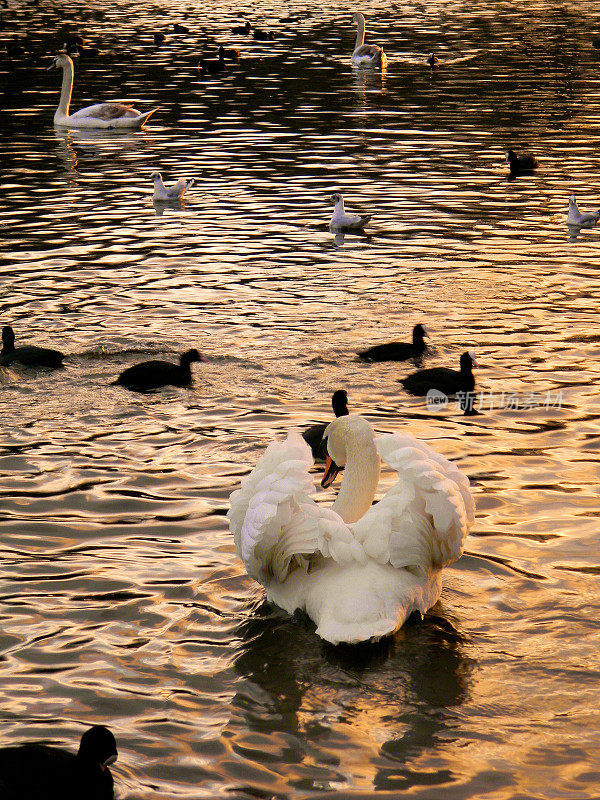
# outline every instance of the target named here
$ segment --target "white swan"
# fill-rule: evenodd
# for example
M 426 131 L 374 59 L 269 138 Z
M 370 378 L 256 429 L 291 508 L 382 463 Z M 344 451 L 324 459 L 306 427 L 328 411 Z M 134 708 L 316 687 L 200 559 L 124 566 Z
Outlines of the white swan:
M 355 46 L 351 60 L 352 65 L 360 67 L 385 68 L 387 64 L 387 58 L 382 48 L 376 45 L 364 45 L 365 31 L 365 19 L 363 13 L 357 12 L 353 14 L 353 19 L 357 24 L 357 34 Z
M 231 495 L 228 516 L 237 551 L 249 575 L 265 587 L 268 599 L 287 611 L 304 610 L 317 625 L 317 634 L 331 643 L 352 643 L 379 638 L 396 631 L 413 611 L 426 612 L 440 597 L 442 568 L 459 558 L 475 511 L 468 480 L 456 466 L 410 435 L 386 435 L 375 438 L 370 424 L 357 414 L 336 418 L 324 431 L 329 457 L 321 486 L 329 487 L 340 467 L 346 465 L 340 491 L 331 509 L 316 504 L 311 496 L 315 488 L 308 469 L 314 464 L 310 450 L 298 432 L 292 432 L 285 441 L 272 442 L 252 472 Z M 399 473 L 399 480 L 376 505 L 372 505 L 380 474 L 380 458 Z
M 334 204 L 334 210 L 330 222 L 330 228 L 333 230 L 362 230 L 372 217 L 372 215 L 365 215 L 349 214 L 344 211 L 344 200 L 342 195 L 336 192 L 331 196 L 331 200 Z
M 157 109 L 153 109 L 144 113 L 139 112 L 130 105 L 110 102 L 89 106 L 69 115 L 69 110 L 73 85 L 74 70 L 73 61 L 66 53 L 60 53 L 53 61 L 49 68 L 57 67 L 63 69 L 63 76 L 61 94 L 58 107 L 54 116 L 54 124 L 58 126 L 66 126 L 78 128 L 100 128 L 104 129 L 117 128 L 140 128 Z
M 182 178 L 172 185 L 167 188 L 164 184 L 160 172 L 155 172 L 150 176 L 154 183 L 153 201 L 165 201 L 181 199 L 187 189 L 193 185 L 194 179 L 187 180 Z
M 572 226 L 587 226 L 592 227 L 600 218 L 600 210 L 588 212 L 583 212 L 579 211 L 576 200 L 576 197 L 573 193 L 569 198 L 569 206 L 566 220 L 566 224 Z

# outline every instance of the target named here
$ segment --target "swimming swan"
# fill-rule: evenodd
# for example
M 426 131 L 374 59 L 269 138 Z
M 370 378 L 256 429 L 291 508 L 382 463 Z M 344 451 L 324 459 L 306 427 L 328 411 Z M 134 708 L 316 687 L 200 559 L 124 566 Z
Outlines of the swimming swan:
M 578 208 L 576 200 L 576 196 L 573 193 L 569 198 L 569 207 L 566 220 L 566 224 L 570 226 L 585 227 L 593 227 L 600 217 L 600 211 L 581 212 Z
M 335 193 L 331 196 L 331 200 L 334 204 L 334 211 L 330 221 L 330 228 L 333 230 L 362 230 L 372 217 L 372 215 L 359 215 L 346 213 L 344 207 L 344 200 L 342 194 Z
M 376 640 L 397 630 L 414 610 L 425 613 L 441 596 L 441 569 L 460 557 L 474 514 L 474 504 L 466 475 L 426 444 L 407 434 L 375 437 L 370 424 L 356 414 L 336 418 L 326 429 L 328 459 L 321 486 L 329 487 L 341 466 L 346 466 L 339 494 L 331 509 L 316 504 L 311 496 L 315 488 L 309 470 L 313 463 L 309 447 L 295 430 L 285 440 L 271 443 L 255 467 L 231 496 L 228 517 L 238 553 L 249 575 L 265 587 L 267 598 L 291 614 L 297 609 L 304 610 L 317 625 L 317 635 L 334 644 Z M 399 473 L 399 480 L 376 505 L 372 505 L 379 479 L 381 459 Z
M 182 178 L 167 188 L 163 182 L 161 173 L 155 172 L 150 176 L 154 183 L 153 199 L 155 202 L 175 200 L 181 199 L 187 189 L 193 185 L 194 179 L 187 180 Z
M 83 108 L 73 114 L 69 114 L 69 110 L 73 85 L 74 69 L 72 59 L 65 53 L 60 53 L 53 61 L 48 69 L 56 67 L 63 69 L 62 87 L 59 104 L 54 116 L 54 124 L 58 126 L 67 126 L 79 128 L 99 128 L 103 129 L 126 128 L 140 128 L 157 109 L 153 109 L 144 113 L 139 112 L 130 105 L 112 102 L 97 104 Z
M 353 14 L 353 19 L 357 24 L 357 34 L 355 48 L 352 55 L 351 62 L 354 66 L 363 67 L 385 68 L 387 64 L 387 58 L 382 48 L 376 45 L 364 45 L 365 31 L 365 19 L 362 13 L 358 12 Z

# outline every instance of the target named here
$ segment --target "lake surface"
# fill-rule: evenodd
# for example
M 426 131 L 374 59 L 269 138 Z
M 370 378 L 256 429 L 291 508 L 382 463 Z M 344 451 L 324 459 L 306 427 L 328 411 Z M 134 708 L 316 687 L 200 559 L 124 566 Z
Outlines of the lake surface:
M 355 31 L 345 4 L 236 3 L 98 2 L 31 5 L 9 0 L 0 38 L 22 42 L 24 54 L 1 58 L 0 324 L 12 324 L 19 341 L 57 347 L 70 355 L 64 371 L 2 370 L 0 377 L 0 742 L 46 740 L 74 749 L 85 726 L 103 722 L 116 733 L 120 756 L 112 771 L 121 800 L 299 798 L 587 798 L 599 795 L 600 433 L 598 317 L 600 230 L 569 231 L 565 223 L 568 194 L 576 192 L 584 210 L 600 204 L 600 52 L 590 45 L 600 28 L 596 4 L 489 2 L 366 3 L 367 41 L 383 43 L 390 59 L 385 75 L 350 69 Z M 331 418 L 331 392 L 346 387 L 352 410 L 365 414 L 379 433 L 409 430 L 458 463 L 472 481 L 478 515 L 463 558 L 446 571 L 441 601 L 424 619 L 378 645 L 352 648 L 327 647 L 309 625 L 268 606 L 236 557 L 226 517 L 229 496 L 272 439 L 292 428 Z M 368 345 L 407 337 L 416 322 L 427 324 L 435 350 L 426 364 L 456 366 L 461 351 L 476 350 L 482 414 L 465 418 L 453 404 L 439 411 L 404 393 L 398 381 L 414 364 L 360 364 L 354 352 Z M 73 109 L 104 99 L 130 99 L 142 110 L 161 106 L 144 131 L 125 134 L 54 130 L 61 73 L 45 69 L 68 33 L 78 32 L 102 54 L 76 64 Z M 140 395 L 109 385 L 123 368 L 148 358 L 175 358 L 195 346 L 211 360 L 194 366 L 195 387 Z M 333 237 L 328 228 L 331 192 L 342 191 L 351 210 L 374 213 L 368 236 Z M 158 168 L 167 181 L 192 176 L 197 182 L 180 207 L 154 208 L 149 175 Z M 224 74 L 200 79 L 196 66 L 203 47 L 221 42 L 239 48 L 242 60 Z M 507 181 L 506 148 L 539 156 L 537 176 Z M 263 44 L 230 32 L 245 19 L 279 34 Z M 442 63 L 433 74 L 424 63 L 433 49 Z M 170 34 L 177 21 L 192 29 L 189 37 Z M 163 48 L 152 44 L 156 30 L 169 34 Z

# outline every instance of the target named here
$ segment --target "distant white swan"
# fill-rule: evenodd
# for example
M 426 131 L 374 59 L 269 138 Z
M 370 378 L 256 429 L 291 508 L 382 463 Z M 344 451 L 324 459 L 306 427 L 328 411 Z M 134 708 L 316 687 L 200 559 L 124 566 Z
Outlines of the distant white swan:
M 474 504 L 466 475 L 425 443 L 407 434 L 375 437 L 369 422 L 357 415 L 340 416 L 326 428 L 327 466 L 321 485 L 328 488 L 341 466 L 346 466 L 339 494 L 331 509 L 316 504 L 311 496 L 315 490 L 309 470 L 313 463 L 310 449 L 298 432 L 291 432 L 287 439 L 271 443 L 251 473 L 231 495 L 228 516 L 237 551 L 249 575 L 266 588 L 267 598 L 291 614 L 298 609 L 305 611 L 317 625 L 317 634 L 331 643 L 352 643 L 380 638 L 397 630 L 414 610 L 425 613 L 440 597 L 442 568 L 460 557 L 474 514 Z M 380 459 L 399 473 L 399 480 L 380 501 L 372 505 L 380 474 Z
M 600 218 L 600 210 L 585 212 L 581 212 L 578 208 L 576 200 L 576 196 L 573 193 L 569 198 L 569 208 L 566 220 L 566 225 L 577 226 L 593 226 Z
M 153 109 L 144 113 L 139 112 L 130 105 L 110 102 L 89 106 L 69 115 L 69 110 L 73 85 L 74 71 L 73 60 L 65 53 L 60 53 L 53 61 L 49 68 L 57 67 L 63 69 L 63 76 L 61 94 L 59 104 L 54 116 L 54 124 L 58 126 L 68 126 L 78 128 L 100 128 L 104 129 L 117 128 L 140 128 L 157 109 Z
M 187 189 L 193 185 L 194 179 L 187 180 L 182 178 L 172 185 L 167 188 L 164 184 L 160 172 L 155 172 L 150 176 L 154 183 L 153 201 L 165 201 L 181 199 Z
M 333 231 L 338 230 L 362 230 L 372 217 L 372 215 L 365 215 L 349 214 L 344 211 L 344 200 L 342 195 L 338 193 L 334 193 L 330 198 L 334 204 L 334 209 L 330 223 L 330 227 Z
M 352 56 L 351 62 L 354 66 L 379 68 L 387 66 L 387 58 L 382 48 L 376 45 L 364 45 L 365 31 L 365 19 L 363 13 L 357 12 L 353 14 L 353 19 L 357 24 L 357 34 L 355 46 Z

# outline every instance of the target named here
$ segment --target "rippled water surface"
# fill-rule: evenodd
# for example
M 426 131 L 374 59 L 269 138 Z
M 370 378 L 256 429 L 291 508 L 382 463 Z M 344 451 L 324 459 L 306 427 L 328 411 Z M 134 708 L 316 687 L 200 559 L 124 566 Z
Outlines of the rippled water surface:
M 0 741 L 48 740 L 73 749 L 87 724 L 109 724 L 121 751 L 113 771 L 119 799 L 312 797 L 535 798 L 590 798 L 600 793 L 598 654 L 599 649 L 598 346 L 597 319 L 600 230 L 569 231 L 565 223 L 567 196 L 576 191 L 584 209 L 600 203 L 600 52 L 590 44 L 600 30 L 600 13 L 593 3 L 505 2 L 366 3 L 367 39 L 384 44 L 390 61 L 385 75 L 350 69 L 354 30 L 346 4 L 222 3 L 43 2 L 38 6 L 7 0 L 0 39 L 20 42 L 25 52 L 1 57 L 0 323 L 14 325 L 18 340 L 57 347 L 70 355 L 64 371 L 6 369 L 0 374 Z M 478 516 L 463 559 L 446 571 L 442 600 L 424 619 L 377 646 L 333 649 L 317 638 L 309 624 L 268 606 L 236 557 L 225 517 L 229 495 L 272 439 L 292 427 L 329 419 L 331 391 L 347 387 L 352 410 L 363 412 L 379 432 L 410 430 L 456 461 L 472 480 Z M 414 364 L 360 364 L 354 353 L 365 345 L 406 337 L 416 322 L 427 323 L 435 349 L 428 365 L 454 365 L 465 348 L 478 353 L 482 414 L 464 418 L 454 405 L 438 412 L 404 394 L 398 381 Z M 74 31 L 102 53 L 76 65 L 73 108 L 106 99 L 131 99 L 141 109 L 161 107 L 143 132 L 123 133 L 54 130 L 60 73 L 46 70 L 51 56 Z M 123 368 L 148 357 L 170 358 L 195 345 L 211 360 L 194 366 L 195 387 L 138 395 L 109 384 Z M 331 191 L 342 191 L 351 209 L 374 213 L 368 236 L 333 237 L 328 228 Z M 181 205 L 154 208 L 149 174 L 159 168 L 168 182 L 184 174 L 197 182 Z M 222 75 L 200 78 L 196 69 L 201 50 L 221 42 L 239 48 L 241 60 Z M 507 147 L 539 155 L 538 175 L 508 181 L 504 156 Z M 263 44 L 230 32 L 246 18 L 279 34 Z M 443 63 L 433 74 L 424 63 L 433 49 Z M 163 48 L 152 44 L 156 30 L 169 34 Z M 170 33 L 177 21 L 192 29 L 188 36 Z

